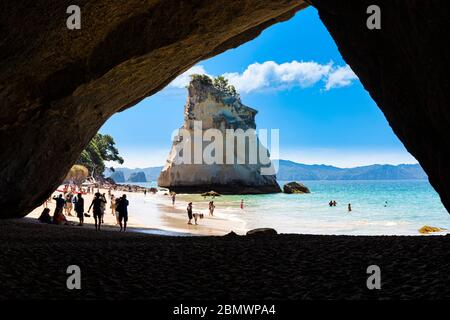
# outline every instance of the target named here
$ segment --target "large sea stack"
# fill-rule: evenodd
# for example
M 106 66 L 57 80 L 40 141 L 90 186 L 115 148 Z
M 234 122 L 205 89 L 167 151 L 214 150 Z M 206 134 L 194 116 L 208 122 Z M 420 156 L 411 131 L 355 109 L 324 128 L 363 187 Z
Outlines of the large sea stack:
M 256 130 L 255 117 L 257 111 L 242 104 L 239 95 L 214 85 L 210 78 L 206 76 L 194 76 L 188 87 L 188 96 L 184 111 L 184 123 L 181 129 L 192 137 L 197 129 L 202 135 L 210 129 L 217 129 L 223 136 L 223 161 L 207 164 L 203 158 L 201 163 L 194 162 L 194 147 L 191 148 L 191 163 L 181 163 L 184 151 L 180 151 L 182 139 L 175 139 L 170 153 L 165 165 L 158 179 L 159 186 L 168 188 L 172 191 L 179 193 L 199 193 L 212 190 L 224 194 L 253 194 L 276 193 L 281 191 L 274 175 L 267 175 L 265 171 L 272 165 L 258 156 L 256 161 L 249 161 L 250 139 L 245 140 L 245 156 L 243 160 L 242 148 L 238 148 L 237 141 L 232 148 L 226 148 L 226 130 L 230 129 L 246 131 L 250 129 Z M 252 135 L 260 155 L 266 153 L 268 160 L 268 151 L 260 142 L 256 135 Z M 214 140 L 204 141 L 200 142 L 202 152 L 209 149 Z M 231 157 L 235 160 L 231 163 L 226 160 L 226 156 Z M 215 155 L 217 151 L 210 153 Z

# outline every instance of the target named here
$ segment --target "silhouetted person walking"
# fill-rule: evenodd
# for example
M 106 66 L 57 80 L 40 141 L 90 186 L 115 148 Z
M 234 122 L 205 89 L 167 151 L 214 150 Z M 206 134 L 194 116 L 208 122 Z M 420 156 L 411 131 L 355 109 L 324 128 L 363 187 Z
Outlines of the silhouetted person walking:
M 123 196 L 116 201 L 116 212 L 117 210 L 119 215 L 119 219 L 120 231 L 126 231 L 126 230 L 128 218 L 128 210 L 127 208 L 129 204 L 129 202 L 126 198 L 126 197 L 125 193 Z M 123 220 L 123 225 L 122 223 Z
M 84 199 L 81 194 L 82 193 L 79 193 L 76 198 L 75 207 L 75 211 L 79 220 L 79 226 L 83 226 L 84 220 Z
M 105 201 L 101 196 L 99 192 L 98 192 L 96 193 L 95 194 L 95 198 L 93 199 L 88 211 L 89 213 L 92 207 L 93 209 L 93 214 L 95 222 L 95 230 L 100 231 L 102 216 L 102 204 L 106 203 L 106 199 Z

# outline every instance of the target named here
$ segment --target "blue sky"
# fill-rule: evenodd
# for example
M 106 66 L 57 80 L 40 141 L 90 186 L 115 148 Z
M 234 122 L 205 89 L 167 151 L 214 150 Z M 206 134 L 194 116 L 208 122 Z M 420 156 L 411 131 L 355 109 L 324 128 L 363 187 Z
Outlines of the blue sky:
M 382 113 L 342 58 L 333 40 L 319 18 L 315 9 L 311 7 L 300 12 L 289 21 L 275 25 L 265 31 L 257 38 L 241 46 L 199 63 L 159 93 L 144 100 L 134 107 L 115 115 L 101 128 L 100 133 L 112 134 L 125 161 L 124 166 L 133 168 L 162 165 L 170 149 L 172 132 L 183 124 L 183 110 L 187 92 L 184 86 L 190 73 L 204 72 L 212 76 L 225 75 L 237 88 L 244 104 L 258 110 L 256 121 L 258 129 L 280 129 L 280 158 L 305 163 L 327 164 L 345 167 L 378 163 L 396 164 L 417 162 L 406 150 L 392 131 Z

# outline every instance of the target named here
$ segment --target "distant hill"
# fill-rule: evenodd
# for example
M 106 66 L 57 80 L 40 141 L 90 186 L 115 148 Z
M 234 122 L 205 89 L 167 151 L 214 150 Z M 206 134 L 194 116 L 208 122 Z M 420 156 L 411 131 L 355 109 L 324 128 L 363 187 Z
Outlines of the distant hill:
M 159 166 L 160 167 L 137 168 L 136 169 L 122 168 L 115 168 L 115 172 L 114 173 L 107 169 L 104 174 L 107 177 L 111 176 L 114 180 L 114 175 L 118 173 L 122 173 L 124 177 L 124 181 L 121 182 L 129 181 L 133 173 L 142 172 L 145 174 L 146 181 L 156 181 L 163 167 Z
M 392 180 L 404 180 L 427 179 L 427 176 L 419 164 L 383 165 L 378 164 L 351 168 L 342 168 L 326 165 L 308 165 L 286 160 L 279 160 L 279 170 L 276 178 L 281 181 L 300 180 Z M 116 168 L 114 174 L 108 170 L 105 171 L 105 177 L 113 176 L 118 174 L 118 172 L 123 172 L 124 180 L 128 181 L 133 173 L 142 172 L 144 173 L 147 181 L 156 181 L 163 166 L 155 167 L 131 169 L 127 168 Z
M 286 160 L 279 160 L 279 170 L 277 175 L 277 179 L 282 181 L 293 180 L 402 180 L 423 179 L 427 179 L 427 175 L 418 164 L 384 165 L 377 164 L 373 165 L 350 168 L 342 168 L 326 165 L 310 165 L 302 164 Z

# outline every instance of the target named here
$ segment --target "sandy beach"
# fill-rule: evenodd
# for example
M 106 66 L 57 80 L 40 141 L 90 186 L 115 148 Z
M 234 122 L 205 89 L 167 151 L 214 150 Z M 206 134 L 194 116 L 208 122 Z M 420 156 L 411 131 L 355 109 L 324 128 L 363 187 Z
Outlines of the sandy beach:
M 129 213 L 128 229 L 153 234 L 178 235 L 224 235 L 232 231 L 238 234 L 245 234 L 248 230 L 245 226 L 245 222 L 235 219 L 231 219 L 220 213 L 220 210 L 216 210 L 215 215 L 210 217 L 207 208 L 204 203 L 200 206 L 194 206 L 194 213 L 203 213 L 204 218 L 198 220 L 198 225 L 188 225 L 187 213 L 186 212 L 187 200 L 183 199 L 177 199 L 173 207 L 170 196 L 165 195 L 166 191 L 159 191 L 155 194 L 149 193 L 145 195 L 141 192 L 131 192 L 113 191 L 112 193 L 117 197 L 126 194 L 130 204 L 128 209 Z M 107 200 L 106 208 L 104 218 L 104 227 L 114 229 L 118 229 L 115 216 L 111 213 L 110 202 L 107 189 L 100 188 L 98 192 L 106 194 Z M 27 217 L 37 219 L 45 206 L 39 206 L 30 213 Z M 93 198 L 93 194 L 84 194 L 85 202 L 85 212 L 87 212 Z M 94 221 L 91 209 L 90 218 L 85 218 L 85 224 L 82 228 L 93 228 Z M 74 210 L 72 210 L 72 216 L 66 216 L 67 220 L 75 225 L 79 222 L 75 215 Z M 52 200 L 48 203 L 48 207 L 51 211 L 50 214 L 53 215 L 56 201 Z M 51 197 L 62 193 L 56 191 Z
M 13 220 L 2 220 L 0 227 L 0 249 L 2 253 L 0 292 L 0 299 L 68 299 L 72 300 L 113 299 L 156 299 L 221 300 L 245 299 L 255 301 L 265 299 L 449 299 L 450 265 L 450 236 L 411 237 L 403 236 L 388 237 L 287 235 L 260 237 L 238 236 L 210 237 L 176 237 L 148 235 L 134 232 L 124 233 L 107 231 L 97 232 L 89 228 L 41 224 L 30 218 Z M 66 290 L 67 266 L 77 264 L 82 271 L 82 290 Z M 381 268 L 381 290 L 367 290 L 367 267 L 374 264 Z

